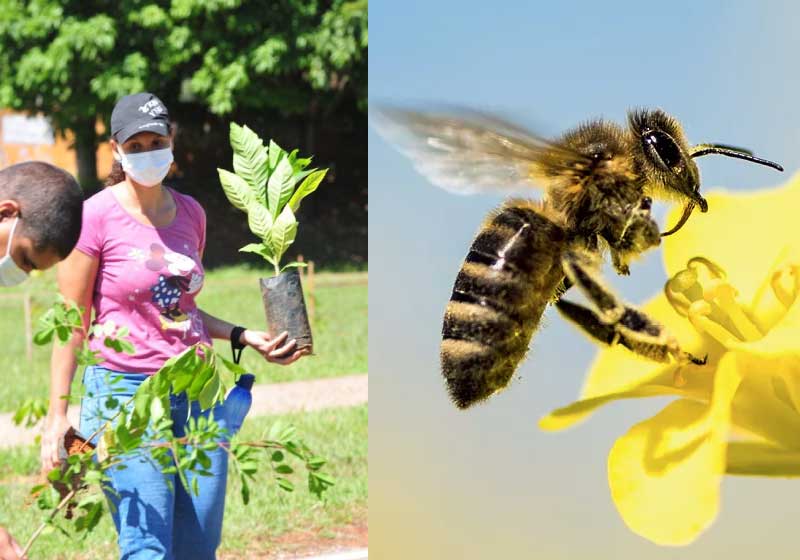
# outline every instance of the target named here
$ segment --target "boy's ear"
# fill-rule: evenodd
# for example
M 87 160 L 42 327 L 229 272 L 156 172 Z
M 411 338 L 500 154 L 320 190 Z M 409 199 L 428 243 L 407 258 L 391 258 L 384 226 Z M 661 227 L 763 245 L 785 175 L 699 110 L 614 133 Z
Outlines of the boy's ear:
M 18 202 L 14 200 L 6 199 L 4 200 L 0 200 L 0 218 L 4 219 L 9 218 L 13 218 L 19 216 L 20 210 L 20 206 Z

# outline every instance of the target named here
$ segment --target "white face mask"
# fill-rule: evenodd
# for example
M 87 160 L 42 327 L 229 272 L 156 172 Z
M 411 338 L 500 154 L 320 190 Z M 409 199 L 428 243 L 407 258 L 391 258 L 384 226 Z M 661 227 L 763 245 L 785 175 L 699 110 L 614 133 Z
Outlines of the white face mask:
M 0 286 L 9 287 L 15 286 L 20 284 L 28 278 L 28 274 L 17 266 L 11 256 L 11 246 L 14 232 L 20 218 L 17 217 L 11 229 L 8 240 L 5 257 L 0 258 Z
M 119 151 L 114 153 L 115 159 L 121 162 L 124 171 L 131 179 L 137 183 L 147 187 L 153 187 L 161 183 L 166 176 L 173 161 L 173 154 L 171 148 L 168 148 L 137 153 L 125 154 L 119 147 Z

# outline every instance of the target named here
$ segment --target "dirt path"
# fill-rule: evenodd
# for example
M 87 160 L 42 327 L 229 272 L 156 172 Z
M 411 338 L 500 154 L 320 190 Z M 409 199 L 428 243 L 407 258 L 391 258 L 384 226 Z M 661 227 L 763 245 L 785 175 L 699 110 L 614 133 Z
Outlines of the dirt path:
M 327 408 L 353 406 L 368 402 L 368 376 L 364 374 L 322 379 L 259 385 L 253 386 L 253 404 L 249 415 L 263 415 L 282 414 L 290 412 L 313 411 Z M 41 431 L 38 426 L 30 429 L 14 426 L 11 413 L 0 414 L 0 433 L 5 434 L 0 443 L 0 448 L 33 443 L 35 436 Z M 70 407 L 69 416 L 72 424 L 77 427 L 79 423 L 79 406 Z
M 323 530 L 317 529 L 295 530 L 271 539 L 254 539 L 247 551 L 247 558 L 253 560 L 366 560 L 368 556 L 368 527 L 365 520 L 348 525 L 330 528 Z M 219 560 L 232 560 L 241 558 L 241 552 L 221 550 L 218 554 Z

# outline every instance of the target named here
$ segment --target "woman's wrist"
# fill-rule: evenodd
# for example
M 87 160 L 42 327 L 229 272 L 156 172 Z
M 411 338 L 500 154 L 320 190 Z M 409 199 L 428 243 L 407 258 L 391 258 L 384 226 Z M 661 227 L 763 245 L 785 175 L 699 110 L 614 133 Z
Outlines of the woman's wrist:
M 52 424 L 52 423 L 67 419 L 67 409 L 61 410 L 57 410 L 49 409 L 46 418 L 48 423 Z
M 231 329 L 230 337 L 231 343 L 235 346 L 243 347 L 247 345 L 245 337 L 246 328 L 241 326 L 236 326 Z

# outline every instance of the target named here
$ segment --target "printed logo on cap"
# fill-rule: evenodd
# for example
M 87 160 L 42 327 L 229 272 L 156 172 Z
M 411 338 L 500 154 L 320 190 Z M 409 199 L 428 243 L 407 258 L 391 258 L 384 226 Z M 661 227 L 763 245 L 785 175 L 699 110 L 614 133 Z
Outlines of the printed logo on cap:
M 153 99 L 138 108 L 139 111 L 148 114 L 152 117 L 155 117 L 164 112 L 165 112 L 165 108 L 160 104 L 158 100 Z

